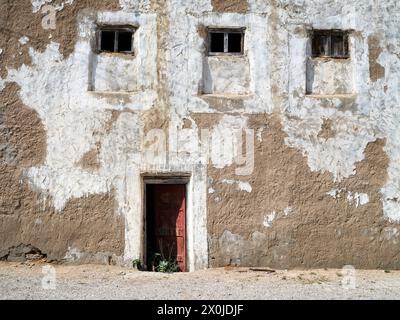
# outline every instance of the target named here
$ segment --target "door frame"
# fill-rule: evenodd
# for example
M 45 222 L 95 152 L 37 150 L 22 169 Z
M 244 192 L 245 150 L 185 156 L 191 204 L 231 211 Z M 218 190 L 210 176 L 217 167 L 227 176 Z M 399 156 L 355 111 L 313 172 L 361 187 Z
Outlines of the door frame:
M 188 235 L 187 231 L 188 227 L 188 215 L 187 211 L 188 205 L 188 188 L 190 181 L 190 175 L 163 175 L 142 175 L 143 195 L 142 193 L 143 209 L 143 213 L 142 248 L 141 260 L 147 265 L 147 204 L 147 200 L 146 193 L 147 185 L 158 185 L 162 184 L 179 185 L 185 185 L 185 254 L 186 268 L 185 272 L 189 272 L 190 258 L 188 252 Z

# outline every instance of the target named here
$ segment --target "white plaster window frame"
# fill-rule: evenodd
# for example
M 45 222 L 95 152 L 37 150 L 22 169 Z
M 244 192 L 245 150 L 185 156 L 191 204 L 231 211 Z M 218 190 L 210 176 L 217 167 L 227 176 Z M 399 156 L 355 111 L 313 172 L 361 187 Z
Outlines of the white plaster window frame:
M 315 106 L 321 105 L 324 101 L 327 102 L 335 108 L 340 109 L 343 104 L 341 98 L 351 98 L 359 108 L 361 113 L 368 113 L 370 108 L 370 98 L 368 94 L 368 86 L 363 79 L 368 78 L 369 73 L 368 50 L 365 50 L 366 45 L 366 41 L 354 27 L 354 25 L 330 26 L 326 23 L 321 22 L 312 27 L 304 24 L 292 24 L 288 29 L 290 35 L 288 44 L 290 49 L 289 55 L 288 76 L 288 82 L 289 104 L 286 110 L 290 112 L 298 109 L 298 104 L 301 103 L 306 105 Z M 325 29 L 336 29 L 347 30 L 349 33 L 349 54 L 354 68 L 353 73 L 354 82 L 353 93 L 344 94 L 324 95 L 306 94 L 306 69 L 307 61 L 311 56 L 311 43 L 309 33 L 314 29 L 322 30 Z
M 264 14 L 252 13 L 241 14 L 235 13 L 220 13 L 210 12 L 200 17 L 193 15 L 189 15 L 189 20 L 185 17 L 175 24 L 177 33 L 182 25 L 188 26 L 187 33 L 179 37 L 183 40 L 188 38 L 188 33 L 194 33 L 198 32 L 199 28 L 207 27 L 212 28 L 246 28 L 244 36 L 244 55 L 236 56 L 231 55 L 220 58 L 244 59 L 248 59 L 250 70 L 250 81 L 249 94 L 237 97 L 243 100 L 243 107 L 239 109 L 235 107 L 234 112 L 256 113 L 272 111 L 273 104 L 271 90 L 272 85 L 271 72 L 272 68 L 270 62 L 273 58 L 270 44 L 267 41 L 267 37 L 262 36 L 268 34 L 269 16 Z M 199 88 L 197 80 L 202 77 L 203 67 L 203 58 L 211 58 L 207 53 L 207 33 L 205 37 L 189 37 L 189 49 L 190 54 L 185 62 L 181 61 L 178 63 L 187 63 L 190 68 L 195 72 L 190 73 L 194 80 L 190 82 L 191 86 L 186 97 L 189 101 L 188 109 L 192 112 L 219 112 L 211 105 L 203 99 L 204 95 L 199 92 Z M 228 96 L 224 96 L 229 101 L 233 100 Z M 215 96 L 213 95 L 206 95 L 209 97 Z M 181 50 L 177 47 L 176 51 Z

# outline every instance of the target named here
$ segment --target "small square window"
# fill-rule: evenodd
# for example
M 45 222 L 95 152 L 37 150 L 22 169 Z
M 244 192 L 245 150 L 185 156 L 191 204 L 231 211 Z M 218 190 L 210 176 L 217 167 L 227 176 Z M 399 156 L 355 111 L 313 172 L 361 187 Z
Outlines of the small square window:
M 230 54 L 235 55 L 239 55 L 243 54 L 244 40 L 244 29 L 240 28 L 241 29 L 209 29 L 209 55 Z
M 101 52 L 127 53 L 129 54 L 133 53 L 133 43 L 134 27 L 117 27 L 113 26 L 111 27 L 103 27 L 99 28 L 98 33 L 98 50 Z
M 349 48 L 348 33 L 344 31 L 328 30 L 323 30 L 321 31 L 314 31 L 312 37 L 312 56 L 315 57 L 343 58 L 349 58 Z

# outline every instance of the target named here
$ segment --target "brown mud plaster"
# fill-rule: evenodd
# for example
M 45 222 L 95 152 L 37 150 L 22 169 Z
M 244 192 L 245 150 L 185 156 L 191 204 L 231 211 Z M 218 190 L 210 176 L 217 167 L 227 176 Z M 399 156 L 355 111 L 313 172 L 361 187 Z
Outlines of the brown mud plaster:
M 9 84 L 0 94 L 0 180 L 0 220 L 3 215 L 12 214 L 21 208 L 21 203 L 26 195 L 22 189 L 20 182 L 23 177 L 23 170 L 33 166 L 38 166 L 44 162 L 46 157 L 46 133 L 43 125 L 36 111 L 26 107 L 18 97 L 18 86 L 14 84 Z
M 183 121 L 183 129 L 188 129 L 192 128 L 192 121 L 190 119 L 186 118 L 184 118 Z
M 240 110 L 244 108 L 244 102 L 245 98 L 235 95 L 201 95 L 202 99 L 209 104 L 210 108 L 211 108 L 219 112 L 234 112 L 238 110 Z
M 124 219 L 116 213 L 116 203 L 113 194 L 99 194 L 68 201 L 62 212 L 55 212 L 52 206 L 45 206 L 40 195 L 31 190 L 26 182 L 20 188 L 21 195 L 19 208 L 9 215 L 0 216 L 0 258 L 6 256 L 9 249 L 24 244 L 29 244 L 39 249 L 41 253 L 47 256 L 48 261 L 53 261 L 77 263 L 111 263 L 123 255 L 124 247 Z M 72 249 L 75 254 L 71 256 L 67 255 Z
M 213 11 L 222 13 L 227 12 L 242 13 L 246 13 L 248 10 L 248 1 L 246 0 L 212 0 Z
M 8 84 L 0 93 L 0 143 L 1 147 L 0 160 L 0 164 L 12 164 L 16 167 L 28 167 L 38 165 L 44 162 L 46 155 L 46 150 L 47 146 L 46 139 L 46 132 L 37 112 L 25 106 L 19 98 L 18 93 L 19 87 L 15 84 Z
M 89 171 L 96 171 L 100 168 L 99 157 L 100 147 L 101 149 L 100 143 L 97 143 L 95 148 L 92 149 L 85 153 L 82 157 L 78 163 L 78 167 L 79 166 L 83 169 Z
M 299 150 L 285 146 L 280 117 L 276 115 L 267 116 L 249 115 L 249 126 L 254 129 L 267 125 L 268 130 L 264 132 L 262 141 L 255 140 L 255 170 L 250 176 L 237 176 L 234 172 L 236 165 L 220 170 L 209 166 L 208 173 L 210 185 L 215 191 L 208 195 L 208 225 L 210 256 L 210 266 L 215 267 L 238 263 L 244 266 L 269 266 L 278 268 L 311 267 L 331 267 L 340 268 L 347 264 L 351 264 L 358 268 L 400 268 L 400 253 L 395 241 L 388 238 L 388 229 L 398 226 L 385 220 L 380 199 L 380 190 L 385 183 L 388 158 L 383 149 L 385 144 L 384 140 L 373 141 L 365 148 L 365 159 L 356 165 L 356 175 L 340 183 L 334 183 L 331 173 L 311 171 L 307 163 L 307 159 Z M 368 204 L 357 206 L 347 200 L 347 191 L 369 194 Z M 224 183 L 223 179 L 245 182 L 251 184 L 252 192 L 241 191 L 237 186 Z M 334 198 L 326 193 L 335 189 L 345 189 L 340 197 Z M 275 219 L 265 226 L 265 218 L 275 212 Z
M 336 135 L 336 134 L 333 128 L 333 121 L 330 119 L 324 119 L 321 128 L 320 132 L 318 134 L 318 138 L 321 138 L 326 140 L 330 138 L 334 138 Z
M 380 42 L 379 37 L 378 35 L 371 35 L 368 37 L 369 57 L 369 63 L 370 79 L 374 82 L 375 82 L 380 79 L 382 79 L 385 75 L 385 68 L 377 62 L 378 59 L 383 50 L 380 46 Z
M 0 46 L 4 51 L 1 56 L 1 62 L 0 77 L 4 79 L 7 75 L 6 67 L 14 69 L 18 69 L 22 64 L 29 65 L 31 61 L 29 54 L 29 47 L 37 51 L 43 52 L 49 43 L 52 41 L 60 44 L 60 52 L 66 57 L 70 55 L 74 49 L 77 37 L 77 19 L 80 11 L 87 8 L 91 10 L 120 10 L 119 0 L 78 0 L 69 5 L 65 4 L 63 10 L 57 12 L 56 17 L 56 30 L 45 30 L 42 26 L 42 20 L 46 15 L 40 12 L 32 13 L 32 2 L 28 0 L 9 1 L 5 0 L 0 0 Z M 19 44 L 19 39 L 26 35 L 29 39 L 29 43 L 25 45 Z M 57 6 L 66 1 L 59 0 L 51 1 L 51 5 Z M 51 33 L 51 40 L 49 36 Z
M 222 117 L 222 114 L 212 113 L 191 113 L 189 118 L 193 119 L 197 127 L 201 129 L 211 129 L 218 124 Z

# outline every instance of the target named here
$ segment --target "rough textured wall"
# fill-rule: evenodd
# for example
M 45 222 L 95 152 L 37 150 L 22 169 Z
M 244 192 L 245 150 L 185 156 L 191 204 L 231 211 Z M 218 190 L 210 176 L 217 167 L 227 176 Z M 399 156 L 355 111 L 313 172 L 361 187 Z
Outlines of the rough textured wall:
M 113 192 L 95 194 L 69 200 L 61 211 L 56 211 L 51 198 L 30 184 L 26 177 L 26 170 L 32 167 L 43 165 L 46 161 L 48 150 L 48 137 L 44 123 L 36 111 L 22 102 L 19 96 L 20 87 L 14 83 L 8 83 L 2 89 L 0 97 L 1 104 L 0 115 L 1 140 L 0 169 L 1 192 L 0 197 L 0 258 L 12 261 L 23 261 L 30 252 L 46 256 L 48 261 L 77 262 L 121 263 L 124 250 L 124 220 L 116 214 L 116 204 Z M 2 27 L 0 41 L 1 54 L 0 58 L 2 75 L 6 77 L 8 69 L 31 65 L 32 61 L 27 49 L 32 48 L 41 53 L 52 40 L 60 43 L 60 52 L 66 57 L 73 52 L 77 30 L 76 23 L 78 12 L 86 7 L 105 10 L 119 7 L 117 1 L 105 1 L 100 5 L 95 1 L 86 1 L 73 5 L 67 5 L 57 16 L 58 28 L 50 32 L 40 27 L 43 15 L 32 12 L 33 8 L 30 1 L 1 1 L 1 23 Z M 88 170 L 96 169 L 93 157 L 87 154 L 82 157 L 81 165 Z M 23 45 L 20 38 L 27 37 L 29 45 Z
M 1 153 L 0 258 L 21 259 L 28 253 L 40 251 L 50 259 L 77 262 L 104 261 L 109 263 L 143 257 L 143 174 L 191 175 L 188 187 L 188 256 L 190 269 L 231 264 L 285 267 L 339 267 L 348 263 L 360 268 L 400 268 L 398 248 L 400 213 L 399 61 L 400 47 L 398 31 L 400 8 L 396 0 L 376 1 L 313 0 L 237 1 L 192 0 L 39 1 L 0 1 L 1 36 L 0 41 L 0 109 Z M 98 57 L 94 49 L 95 29 L 97 24 L 136 24 L 134 70 L 126 79 L 133 83 L 110 86 L 110 79 L 118 76 L 126 61 L 111 59 L 116 68 L 98 70 Z M 309 34 L 311 29 L 342 29 L 350 31 L 351 57 L 341 69 L 335 65 L 318 69 L 310 90 L 309 55 Z M 206 26 L 221 27 L 245 27 L 245 55 L 240 65 L 224 60 L 225 69 L 206 70 Z M 248 172 L 235 162 L 239 149 L 251 147 L 254 143 L 254 169 Z M 44 4 L 55 5 L 57 22 L 55 30 L 45 30 L 41 27 Z M 201 129 L 209 128 L 209 160 L 204 148 Z M 234 132 L 247 129 L 255 130 L 244 143 Z M 147 153 L 156 141 L 163 142 L 155 152 Z M 205 91 L 204 86 L 212 81 L 218 86 Z
M 257 128 L 261 125 L 267 126 L 262 135 L 262 142 L 258 141 L 256 145 L 255 171 L 248 180 L 252 190 L 238 188 L 233 168 L 229 168 L 221 172 L 215 169 L 210 171 L 212 193 L 210 193 L 208 206 L 209 218 L 208 224 L 210 236 L 210 265 L 217 266 L 229 264 L 254 265 L 266 265 L 278 268 L 309 267 L 341 267 L 348 263 L 360 268 L 396 268 L 399 264 L 397 224 L 388 222 L 384 217 L 380 200 L 380 191 L 387 177 L 388 158 L 384 151 L 385 141 L 379 139 L 368 144 L 364 151 L 364 159 L 356 164 L 356 175 L 335 184 L 330 173 L 312 172 L 307 165 L 307 159 L 298 150 L 289 147 L 284 143 L 285 136 L 278 116 L 250 116 L 249 121 L 251 126 Z
M 213 10 L 217 12 L 229 12 L 242 13 L 246 13 L 248 9 L 248 4 L 247 0 L 212 0 L 211 3 L 213 7 Z

